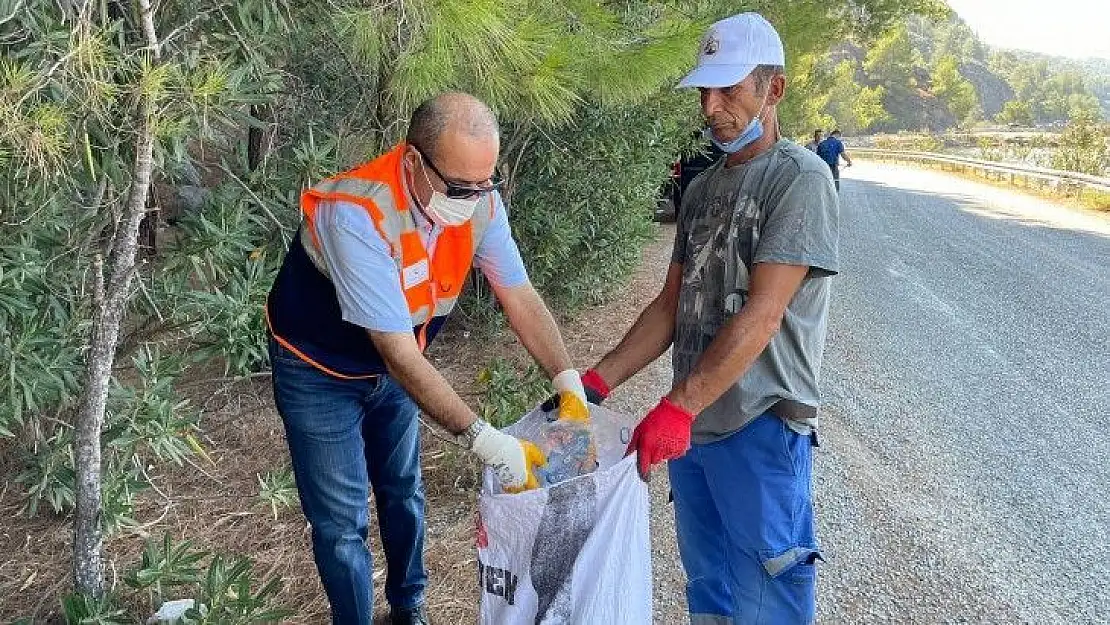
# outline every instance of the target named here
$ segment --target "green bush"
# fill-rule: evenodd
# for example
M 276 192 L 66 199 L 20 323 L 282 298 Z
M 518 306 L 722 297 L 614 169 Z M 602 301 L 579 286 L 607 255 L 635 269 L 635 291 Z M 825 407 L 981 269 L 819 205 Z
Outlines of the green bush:
M 190 540 L 174 541 L 167 532 L 161 541 L 147 540 L 139 565 L 124 576 L 125 583 L 134 590 L 144 592 L 152 610 L 156 610 L 169 594 L 192 596 L 195 606 L 186 611 L 181 622 L 196 625 L 247 625 L 253 623 L 278 622 L 294 613 L 275 604 L 282 585 L 280 576 L 258 584 L 254 579 L 253 560 L 240 556 L 230 557 L 220 553 L 212 553 L 199 549 Z M 207 569 L 202 567 L 204 559 L 209 559 Z M 184 588 L 194 589 L 191 593 L 182 592 Z
M 81 342 L 89 331 L 84 309 L 68 295 L 75 281 L 80 285 L 80 277 L 71 257 L 57 235 L 55 217 L 50 210 L 54 205 L 48 202 L 44 209 L 46 223 L 36 230 L 15 228 L 0 229 L 0 360 L 3 364 L 3 372 L 0 376 L 0 437 L 12 437 L 32 416 L 68 406 L 77 392 L 80 371 Z M 7 215 L 3 195 L 0 191 L 0 214 Z M 45 199 L 34 196 L 31 201 Z
M 943 152 L 945 145 L 944 140 L 935 135 L 900 132 L 895 135 L 885 135 L 877 136 L 874 141 L 875 148 L 889 150 L 932 152 Z
M 517 174 L 509 210 L 514 233 L 533 282 L 555 303 L 569 308 L 596 303 L 629 275 L 640 257 L 642 246 L 656 232 L 651 222 L 660 191 L 674 161 L 694 144 L 693 134 L 698 123 L 695 97 L 688 92 L 664 92 L 648 103 L 616 109 L 585 106 L 574 124 L 534 142 Z
M 271 578 L 260 585 L 256 591 L 251 588 L 257 585 L 254 578 L 253 560 L 240 556 L 228 558 L 221 554 L 215 554 L 211 560 L 196 597 L 196 607 L 187 610 L 182 620 L 183 625 L 248 625 L 256 623 L 278 622 L 294 613 L 289 609 L 273 606 L 284 582 L 279 578 Z
M 298 175 L 291 171 L 257 176 L 252 188 L 246 188 L 238 181 L 229 181 L 215 188 L 201 206 L 181 216 L 175 225 L 174 236 L 162 249 L 163 256 L 149 272 L 151 276 L 150 296 L 134 298 L 133 307 L 144 331 L 134 334 L 150 340 L 175 336 L 189 339 L 178 347 L 189 353 L 190 362 L 222 362 L 226 373 L 240 375 L 260 370 L 266 363 L 263 311 L 264 301 L 278 269 L 288 237 L 296 226 L 298 212 L 294 201 Z
M 487 367 L 479 373 L 478 381 L 482 386 L 480 416 L 496 427 L 500 428 L 512 424 L 529 411 L 550 392 L 546 378 L 536 365 L 530 364 L 522 372 L 510 362 L 501 358 L 494 358 Z
M 129 625 L 132 621 L 128 619 L 125 610 L 117 606 L 115 597 L 109 594 L 99 599 L 80 594 L 72 594 L 65 597 L 62 602 L 64 618 L 67 625 Z
M 104 450 L 102 527 L 110 534 L 135 523 L 132 517 L 136 494 L 148 487 L 145 467 L 157 460 L 182 465 L 189 456 L 203 452 L 198 442 L 199 414 L 194 408 L 177 394 L 176 383 L 183 370 L 184 355 L 176 353 L 165 355 L 155 348 L 144 345 L 131 359 L 133 373 L 126 382 L 119 377 L 114 378 L 110 389 L 102 441 Z M 23 511 L 33 517 L 45 502 L 54 513 L 67 513 L 73 509 L 75 493 L 75 472 L 73 450 L 73 426 L 58 421 L 50 430 L 30 427 L 31 447 L 25 451 L 25 465 L 15 478 L 26 488 L 27 498 Z
M 935 135 L 929 134 L 925 134 L 913 138 L 908 144 L 908 149 L 915 151 L 928 152 L 942 152 L 944 148 L 944 143 L 942 139 Z
M 23 485 L 26 491 L 26 499 L 22 512 L 30 516 L 36 515 L 42 502 L 48 503 L 54 513 L 70 512 L 75 504 L 75 487 L 76 477 L 72 447 L 73 437 L 72 428 L 58 425 L 47 433 L 36 431 L 34 443 L 24 451 L 24 468 L 16 475 L 16 481 Z
M 1110 146 L 1108 146 L 1106 130 L 1093 115 L 1079 115 L 1070 122 L 1061 135 L 1059 147 L 1052 157 L 1052 166 L 1057 169 L 1099 176 L 1103 175 L 1110 166 Z
M 992 161 L 996 161 L 1000 162 L 1006 160 L 1006 151 L 999 141 L 986 137 L 977 137 L 976 142 L 979 151 L 979 155 L 982 160 Z
M 287 467 L 281 469 L 269 471 L 264 475 L 258 475 L 259 489 L 259 498 L 261 503 L 269 507 L 275 520 L 279 519 L 279 511 L 285 508 L 295 507 L 299 502 L 299 495 L 291 468 Z

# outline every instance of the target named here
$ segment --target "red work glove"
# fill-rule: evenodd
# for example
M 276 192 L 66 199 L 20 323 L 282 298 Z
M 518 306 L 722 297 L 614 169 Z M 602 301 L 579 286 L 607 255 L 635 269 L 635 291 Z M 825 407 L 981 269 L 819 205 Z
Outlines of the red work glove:
M 626 454 L 634 452 L 638 453 L 638 467 L 641 478 L 645 481 L 649 480 L 651 467 L 661 462 L 681 457 L 690 448 L 691 428 L 695 416 L 676 405 L 664 397 L 656 407 L 652 409 L 634 430 Z
M 606 399 L 611 392 L 610 388 L 604 379 L 593 369 L 589 369 L 582 376 L 582 383 L 586 390 L 587 398 L 592 402 L 596 404 L 600 404 L 602 400 Z M 596 396 L 597 401 L 593 401 Z

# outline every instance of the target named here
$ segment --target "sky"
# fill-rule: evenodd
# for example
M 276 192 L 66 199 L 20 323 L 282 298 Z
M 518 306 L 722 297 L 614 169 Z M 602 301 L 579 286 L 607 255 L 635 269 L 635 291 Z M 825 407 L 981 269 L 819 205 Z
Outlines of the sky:
M 973 0 L 947 0 L 949 4 L 987 44 L 997 47 L 1021 49 L 1074 58 L 1099 57 L 1110 59 L 1110 0 Z

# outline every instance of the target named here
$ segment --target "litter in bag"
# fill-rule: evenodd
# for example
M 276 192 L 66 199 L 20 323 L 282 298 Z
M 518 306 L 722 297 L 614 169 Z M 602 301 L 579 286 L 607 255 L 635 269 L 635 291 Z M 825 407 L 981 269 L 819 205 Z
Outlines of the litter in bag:
M 548 415 L 538 408 L 504 431 L 539 445 L 549 456 L 549 463 L 537 473 L 543 487 L 517 494 L 504 493 L 491 470 L 486 470 L 479 502 L 478 537 L 479 584 L 481 591 L 480 622 L 484 625 L 624 624 L 639 625 L 652 622 L 652 585 L 647 488 L 637 474 L 634 456 L 623 458 L 635 419 L 591 404 L 588 432 L 565 422 L 548 420 Z

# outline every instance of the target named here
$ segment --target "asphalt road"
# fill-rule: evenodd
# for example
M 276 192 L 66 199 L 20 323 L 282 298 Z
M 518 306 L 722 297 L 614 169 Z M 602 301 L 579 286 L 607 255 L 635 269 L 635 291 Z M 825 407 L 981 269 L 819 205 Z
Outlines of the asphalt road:
M 827 559 L 820 576 L 819 619 L 820 623 L 1110 623 L 1110 272 L 1110 218 L 1068 209 L 1029 196 L 933 172 L 893 166 L 862 163 L 845 171 L 842 191 L 841 274 L 836 280 L 823 378 L 825 402 L 814 484 L 822 543 Z M 665 483 L 653 484 L 657 623 L 682 623 L 682 576 L 673 542 L 672 510 L 664 503 Z M 635 390 L 618 404 L 633 411 L 668 385 L 669 371 L 658 363 L 633 381 Z
M 1110 218 L 1055 206 L 1029 196 L 934 172 L 861 163 L 843 181 L 841 239 L 842 275 L 836 284 L 824 378 L 827 405 L 816 485 L 822 534 L 830 561 L 823 571 L 821 613 L 826 622 L 1110 623 L 1110 250 Z

